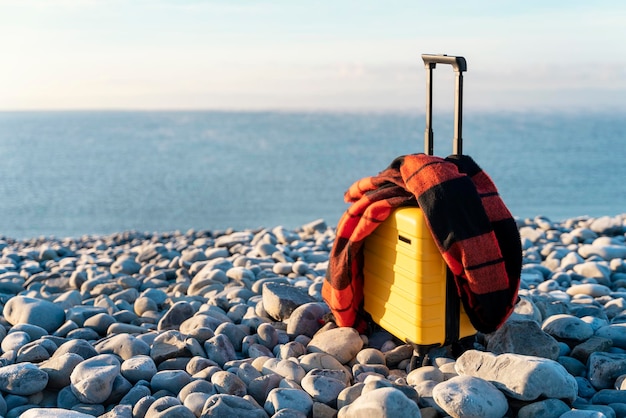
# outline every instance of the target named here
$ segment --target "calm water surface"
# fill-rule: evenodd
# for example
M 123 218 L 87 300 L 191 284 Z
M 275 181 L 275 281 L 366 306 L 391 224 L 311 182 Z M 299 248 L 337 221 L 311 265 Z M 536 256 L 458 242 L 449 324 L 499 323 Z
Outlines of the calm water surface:
M 405 113 L 200 112 L 0 112 L 0 236 L 19 238 L 54 235 L 58 237 L 103 234 L 126 230 L 155 231 L 271 227 L 278 225 L 294 228 L 321 217 L 334 226 L 346 207 L 342 194 L 353 181 L 384 169 L 396 156 L 423 151 L 424 115 Z M 492 177 L 513 214 L 520 217 L 549 216 L 553 221 L 582 215 L 597 216 L 626 213 L 626 117 L 618 114 L 474 114 L 466 112 L 464 126 L 464 152 L 472 156 Z M 434 121 L 436 155 L 451 154 L 452 121 L 444 115 Z

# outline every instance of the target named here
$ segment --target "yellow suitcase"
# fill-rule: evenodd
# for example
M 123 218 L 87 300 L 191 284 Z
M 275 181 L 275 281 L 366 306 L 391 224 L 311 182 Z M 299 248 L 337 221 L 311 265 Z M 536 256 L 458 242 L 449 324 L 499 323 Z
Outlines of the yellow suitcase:
M 364 242 L 364 310 L 371 316 L 373 321 L 398 338 L 414 345 L 419 357 L 423 358 L 429 348 L 457 343 L 460 339 L 475 335 L 476 331 L 462 308 L 452 273 L 448 269 L 427 226 L 422 210 L 417 207 L 403 207 L 395 210 Z M 425 154 L 433 155 L 432 110 L 432 71 L 437 63 L 452 65 L 456 75 L 455 122 L 454 154 L 462 154 L 461 120 L 462 116 L 462 72 L 467 70 L 464 58 L 441 55 L 422 55 L 427 71 L 427 94 L 425 148 Z
M 400 339 L 418 346 L 426 347 L 447 345 L 477 333 L 463 309 L 457 294 L 453 276 L 449 271 L 430 233 L 421 210 L 417 207 L 405 207 L 398 209 L 367 238 L 364 244 L 364 308 L 376 323 Z

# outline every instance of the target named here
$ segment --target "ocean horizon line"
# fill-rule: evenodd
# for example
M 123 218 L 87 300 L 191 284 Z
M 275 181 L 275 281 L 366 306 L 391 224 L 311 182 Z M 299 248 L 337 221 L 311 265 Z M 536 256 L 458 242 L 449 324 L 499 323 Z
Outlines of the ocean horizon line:
M 57 114 L 119 113 L 223 113 L 232 114 L 236 113 L 249 114 L 322 114 L 357 114 L 398 114 L 403 115 L 407 114 L 424 115 L 425 111 L 424 107 L 418 107 L 380 108 L 375 107 L 347 108 L 304 107 L 300 108 L 281 107 L 235 108 L 226 107 L 222 108 L 202 107 L 167 108 L 119 107 L 65 108 L 0 109 L 0 114 L 40 114 L 44 113 Z M 626 109 L 606 108 L 596 108 L 577 107 L 559 108 L 555 107 L 535 108 L 522 107 L 518 108 L 464 108 L 463 115 L 492 115 L 496 114 L 515 115 L 538 115 L 547 116 L 551 114 L 560 115 L 577 115 L 583 113 L 591 115 L 604 115 L 608 116 L 626 114 Z M 453 109 L 448 106 L 433 105 L 433 109 L 443 115 L 448 113 L 452 114 Z

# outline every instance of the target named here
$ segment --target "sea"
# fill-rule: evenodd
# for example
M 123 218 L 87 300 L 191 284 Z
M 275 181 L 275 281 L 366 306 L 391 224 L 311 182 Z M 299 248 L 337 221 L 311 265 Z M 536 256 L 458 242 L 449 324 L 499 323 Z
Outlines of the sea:
M 334 227 L 348 206 L 342 196 L 355 180 L 381 172 L 395 157 L 424 151 L 424 113 L 408 111 L 361 112 L 299 111 L 44 111 L 40 112 L 0 112 L 0 237 L 16 239 L 96 236 L 131 230 L 154 233 L 194 230 L 242 230 L 283 226 L 291 230 L 321 218 Z M 615 216 L 626 212 L 626 115 L 608 112 L 465 112 L 463 123 L 463 152 L 471 156 L 491 176 L 511 213 L 518 218 L 548 217 L 552 222 L 578 217 Z M 453 116 L 442 113 L 434 117 L 435 155 L 445 156 L 452 153 Z

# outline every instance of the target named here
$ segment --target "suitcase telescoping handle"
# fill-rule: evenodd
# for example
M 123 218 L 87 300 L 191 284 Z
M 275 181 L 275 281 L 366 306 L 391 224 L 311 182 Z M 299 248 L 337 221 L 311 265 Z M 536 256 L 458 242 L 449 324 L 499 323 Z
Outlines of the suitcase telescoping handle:
M 451 65 L 456 74 L 455 89 L 455 105 L 453 149 L 453 154 L 462 154 L 462 126 L 463 72 L 467 71 L 467 65 L 464 57 L 456 56 L 421 54 L 427 71 L 426 76 L 426 86 L 427 88 L 426 101 L 425 153 L 428 155 L 433 155 L 433 141 L 432 118 L 432 73 L 437 64 L 446 64 Z

